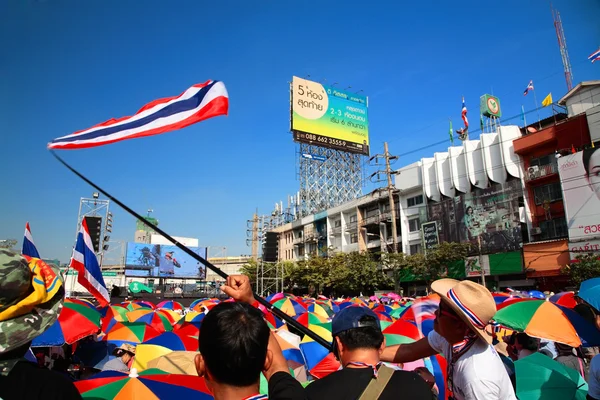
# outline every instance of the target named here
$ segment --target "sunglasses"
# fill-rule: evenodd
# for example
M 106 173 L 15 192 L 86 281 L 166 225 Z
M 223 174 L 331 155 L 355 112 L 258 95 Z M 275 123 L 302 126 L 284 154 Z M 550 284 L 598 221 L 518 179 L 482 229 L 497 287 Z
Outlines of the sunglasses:
M 443 316 L 447 317 L 451 319 L 457 320 L 457 321 L 461 319 L 451 310 L 446 310 L 445 307 L 442 306 L 443 302 L 442 304 L 441 302 L 436 313 L 438 317 Z

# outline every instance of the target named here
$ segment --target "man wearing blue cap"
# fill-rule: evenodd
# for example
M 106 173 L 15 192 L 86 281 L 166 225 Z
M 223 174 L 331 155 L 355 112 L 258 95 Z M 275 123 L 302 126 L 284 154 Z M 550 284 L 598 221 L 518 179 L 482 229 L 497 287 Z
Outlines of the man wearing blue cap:
M 398 399 L 431 400 L 432 394 L 430 387 L 420 376 L 413 372 L 394 370 L 390 368 L 381 366 L 380 356 L 385 346 L 385 340 L 376 314 L 371 310 L 364 307 L 352 306 L 344 309 L 335 315 L 332 321 L 332 352 L 341 363 L 343 368 L 321 379 L 314 381 L 306 389 L 309 399 Z

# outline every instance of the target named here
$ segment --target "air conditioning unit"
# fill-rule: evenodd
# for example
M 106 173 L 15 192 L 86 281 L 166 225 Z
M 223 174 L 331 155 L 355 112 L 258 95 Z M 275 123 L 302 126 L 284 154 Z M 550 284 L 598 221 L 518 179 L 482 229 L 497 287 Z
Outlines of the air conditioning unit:
M 540 175 L 540 171 L 539 166 L 532 166 L 528 168 L 528 175 L 530 180 L 533 179 L 538 178 Z
M 539 227 L 533 227 L 531 231 L 532 235 L 538 235 L 542 233 L 541 228 Z

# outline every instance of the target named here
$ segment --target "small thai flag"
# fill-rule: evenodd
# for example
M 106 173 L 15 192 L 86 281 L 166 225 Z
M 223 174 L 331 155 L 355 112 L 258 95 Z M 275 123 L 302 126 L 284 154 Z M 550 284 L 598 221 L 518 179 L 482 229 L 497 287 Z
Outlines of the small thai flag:
M 96 255 L 93 249 L 93 245 L 85 219 L 83 219 L 71 260 L 70 267 L 78 272 L 78 282 L 90 292 L 98 301 L 102 307 L 109 305 L 110 299 Z
M 461 114 L 464 124 L 465 128 L 469 128 L 469 124 L 467 116 L 467 109 L 464 98 L 463 96 L 462 101 L 462 109 Z
M 588 57 L 588 61 L 589 59 L 593 64 L 596 61 L 600 60 L 600 49 L 597 50 Z
M 30 227 L 27 221 L 26 225 L 23 242 L 22 250 L 22 254 L 27 256 L 36 258 L 40 258 L 39 253 L 34 243 L 31 232 Z
M 76 149 L 100 146 L 128 139 L 154 135 L 180 129 L 212 117 L 228 114 L 228 93 L 222 81 L 208 81 L 202 84 L 195 84 L 178 96 L 159 99 L 145 105 L 134 115 L 110 120 L 87 129 L 55 139 L 47 145 L 49 149 Z
M 533 82 L 531 79 L 525 90 L 523 95 L 526 96 L 529 92 L 530 91 L 534 90 Z

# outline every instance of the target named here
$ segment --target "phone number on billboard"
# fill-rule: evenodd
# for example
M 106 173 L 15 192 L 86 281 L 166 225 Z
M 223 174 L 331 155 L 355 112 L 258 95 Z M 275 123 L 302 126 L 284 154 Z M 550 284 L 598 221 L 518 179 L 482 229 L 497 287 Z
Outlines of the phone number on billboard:
M 329 137 L 310 133 L 295 131 L 294 136 L 295 141 L 317 145 L 330 148 L 339 149 L 345 151 L 362 154 L 368 154 L 368 146 Z
M 324 144 L 328 144 L 334 146 L 338 146 L 345 147 L 347 143 L 346 141 L 321 136 L 312 134 L 305 134 L 305 139 L 311 141 L 315 141 Z

